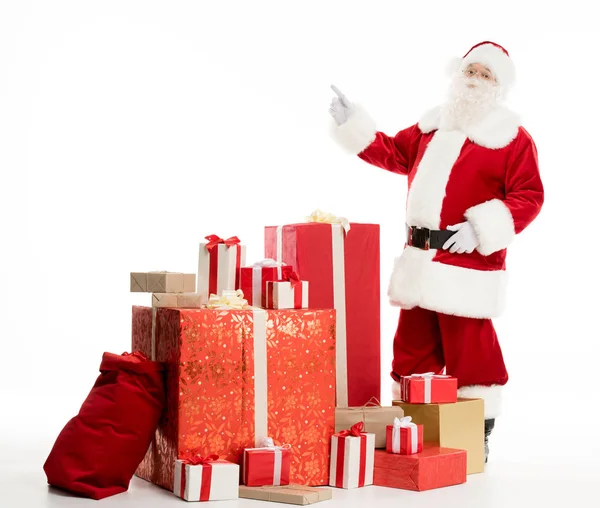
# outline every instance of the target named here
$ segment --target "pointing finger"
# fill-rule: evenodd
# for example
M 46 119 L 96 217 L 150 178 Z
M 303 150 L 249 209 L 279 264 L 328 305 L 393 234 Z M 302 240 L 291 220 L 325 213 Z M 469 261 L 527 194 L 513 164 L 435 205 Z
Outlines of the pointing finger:
M 334 91 L 339 98 L 343 106 L 348 107 L 350 107 L 350 103 L 348 99 L 346 97 L 335 85 L 331 85 L 332 90 Z

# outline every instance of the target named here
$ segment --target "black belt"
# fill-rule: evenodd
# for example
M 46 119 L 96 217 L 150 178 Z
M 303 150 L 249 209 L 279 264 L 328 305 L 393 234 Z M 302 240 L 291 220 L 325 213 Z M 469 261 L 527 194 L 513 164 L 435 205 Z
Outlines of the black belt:
M 431 230 L 427 228 L 423 228 L 406 225 L 407 245 L 424 250 L 435 249 L 441 249 L 447 240 L 456 233 L 455 231 L 445 230 Z

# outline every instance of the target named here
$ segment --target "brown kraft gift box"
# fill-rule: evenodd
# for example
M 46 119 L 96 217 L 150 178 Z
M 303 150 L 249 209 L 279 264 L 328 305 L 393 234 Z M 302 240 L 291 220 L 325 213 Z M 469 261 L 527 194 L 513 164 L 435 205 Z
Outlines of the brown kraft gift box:
M 192 273 L 168 272 L 130 272 L 130 292 L 137 292 L 164 293 L 190 293 L 195 291 L 196 281 L 196 275 Z
M 249 487 L 240 484 L 239 491 L 239 497 L 242 498 L 299 505 L 313 504 L 322 501 L 332 499 L 332 490 L 328 488 L 316 488 L 297 485 L 279 486 Z
M 484 447 L 484 403 L 482 399 L 460 399 L 455 403 L 429 404 L 411 404 L 393 400 L 392 405 L 402 407 L 406 416 L 411 416 L 413 423 L 424 425 L 424 442 L 436 444 L 441 447 L 460 449 L 467 451 L 467 474 L 480 473 L 484 471 L 485 456 Z
M 386 426 L 393 424 L 395 417 L 400 418 L 404 417 L 404 411 L 400 406 L 383 407 L 377 404 L 373 403 L 373 405 L 367 405 L 360 407 L 342 408 L 336 407 L 335 414 L 335 432 L 337 433 L 345 429 L 350 429 L 350 427 L 360 421 L 364 422 L 364 433 L 375 433 L 375 448 L 386 448 Z

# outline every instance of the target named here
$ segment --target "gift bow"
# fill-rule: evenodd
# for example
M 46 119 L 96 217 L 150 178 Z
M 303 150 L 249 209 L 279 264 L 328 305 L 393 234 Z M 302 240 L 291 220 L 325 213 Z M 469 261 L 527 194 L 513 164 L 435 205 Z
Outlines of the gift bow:
M 439 378 L 447 378 L 451 377 L 447 375 L 436 374 L 433 372 L 426 372 L 428 373 L 412 374 L 408 378 L 422 378 L 426 379 Z
M 240 239 L 236 236 L 231 237 L 225 240 L 214 234 L 204 237 L 210 242 L 206 245 L 206 249 L 210 251 L 216 246 L 220 244 L 225 244 L 228 248 L 234 245 L 240 245 Z
M 219 460 L 219 456 L 215 454 L 210 455 L 205 457 L 198 455 L 192 457 L 183 461 L 185 464 L 194 465 L 194 466 L 199 465 L 207 465 L 211 463 Z
M 210 295 L 208 303 L 206 307 L 209 309 L 236 309 L 241 310 L 248 307 L 248 303 L 246 299 L 244 299 L 244 295 L 242 290 L 238 289 L 239 290 L 223 290 L 221 296 L 214 294 Z
M 292 288 L 294 288 L 299 284 L 302 282 L 297 272 L 292 272 L 292 273 L 286 276 L 284 280 L 285 281 L 289 281 L 291 285 Z
M 282 262 L 277 262 L 276 260 L 269 258 L 264 259 L 264 260 L 256 262 L 251 266 L 256 267 L 275 267 L 286 266 L 286 264 Z
M 343 228 L 347 234 L 350 229 L 350 223 L 348 219 L 344 217 L 338 217 L 332 214 L 326 213 L 317 208 L 309 217 L 305 218 L 309 222 L 325 223 L 334 224 L 341 224 Z
M 339 434 L 340 437 L 352 436 L 355 437 L 360 437 L 364 427 L 364 423 L 365 422 L 361 421 L 355 424 L 348 430 L 342 430 Z
M 269 437 L 264 437 L 260 442 L 260 448 L 264 448 L 283 449 L 287 449 L 291 448 L 291 444 L 286 444 L 279 446 L 275 445 L 273 439 Z
M 412 417 L 410 416 L 400 418 L 396 417 L 394 419 L 393 425 L 395 428 L 399 428 L 404 427 L 402 428 L 416 427 L 416 424 L 412 423 Z

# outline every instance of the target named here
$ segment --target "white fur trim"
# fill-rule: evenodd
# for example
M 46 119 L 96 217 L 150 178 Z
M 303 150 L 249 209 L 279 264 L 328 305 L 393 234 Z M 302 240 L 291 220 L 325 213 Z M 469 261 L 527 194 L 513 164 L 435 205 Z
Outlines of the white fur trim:
M 437 131 L 428 144 L 411 184 L 407 199 L 406 222 L 412 226 L 425 227 L 431 229 L 439 229 L 442 206 L 446 191 L 446 187 L 453 167 L 466 140 L 466 136 L 462 133 L 457 131 Z
M 369 146 L 375 139 L 377 130 L 375 122 L 367 112 L 359 105 L 355 104 L 353 113 L 349 117 L 346 122 L 338 126 L 332 119 L 332 128 L 331 133 L 333 138 L 338 142 L 340 146 L 353 155 L 357 155 Z
M 464 386 L 458 389 L 458 397 L 463 398 L 480 399 L 484 399 L 484 419 L 492 419 L 497 417 L 501 414 L 502 400 L 502 392 L 503 386 L 499 385 L 483 386 L 485 385 L 472 385 L 468 386 Z
M 423 250 L 408 246 L 396 260 L 388 289 L 388 297 L 392 305 L 409 309 L 417 306 L 442 313 L 473 318 L 490 318 L 497 317 L 504 311 L 508 273 L 504 270 L 495 270 L 487 271 L 470 269 L 441 263 L 432 260 L 437 250 Z
M 484 44 L 473 49 L 462 61 L 461 70 L 464 70 L 470 63 L 478 63 L 488 67 L 495 76 L 498 83 L 503 86 L 510 86 L 514 84 L 516 72 L 514 64 L 511 58 L 499 48 L 491 44 Z
M 498 106 L 491 111 L 487 116 L 477 123 L 464 130 L 464 132 L 471 141 L 481 146 L 492 149 L 497 149 L 505 147 L 516 138 L 521 122 L 518 115 L 503 106 Z M 440 128 L 441 106 L 436 106 L 425 113 L 420 120 L 418 125 L 420 130 L 425 134 Z
M 465 217 L 474 228 L 480 243 L 476 250 L 481 254 L 485 256 L 505 248 L 511 243 L 515 236 L 514 221 L 511 213 L 507 206 L 500 199 L 493 199 L 488 201 L 467 209 L 465 213 Z

